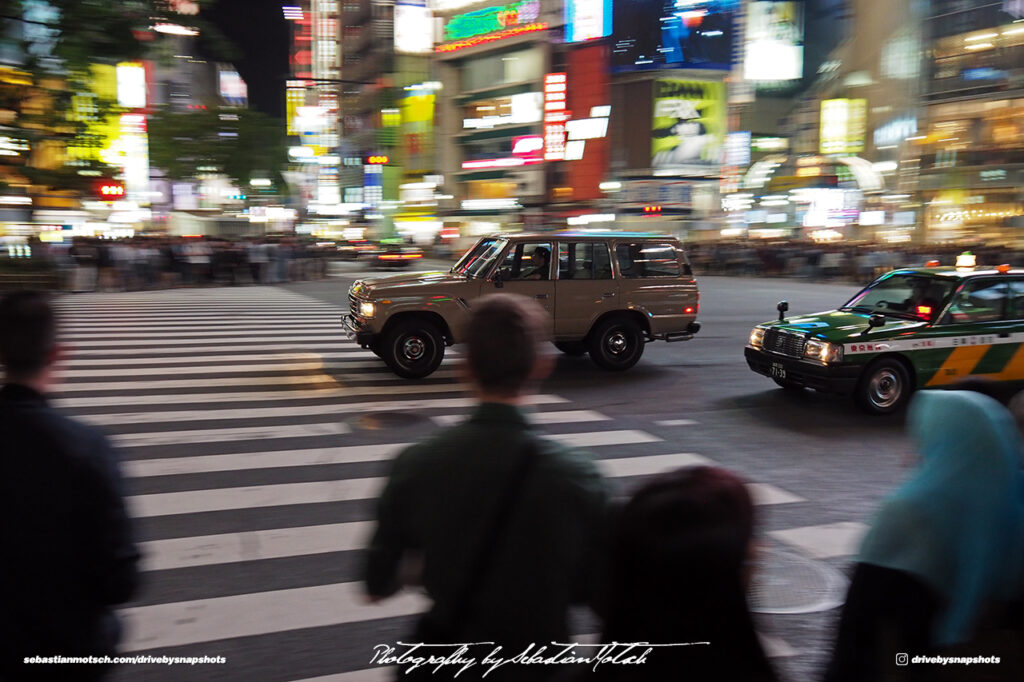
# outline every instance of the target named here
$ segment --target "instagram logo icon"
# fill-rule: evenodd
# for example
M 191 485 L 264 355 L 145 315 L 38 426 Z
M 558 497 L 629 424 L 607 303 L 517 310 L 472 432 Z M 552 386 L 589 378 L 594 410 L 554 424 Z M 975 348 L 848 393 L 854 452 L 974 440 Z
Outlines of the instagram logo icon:
M 908 654 L 904 653 L 896 653 L 896 666 L 907 666 L 909 662 Z

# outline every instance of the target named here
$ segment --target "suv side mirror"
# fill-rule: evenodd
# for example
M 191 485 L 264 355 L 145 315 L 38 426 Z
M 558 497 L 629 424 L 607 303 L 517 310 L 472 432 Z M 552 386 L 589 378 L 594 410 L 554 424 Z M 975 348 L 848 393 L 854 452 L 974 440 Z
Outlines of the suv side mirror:
M 788 302 L 782 299 L 777 305 L 777 309 L 779 313 L 779 322 L 784 321 L 784 314 L 788 311 L 789 307 Z
M 503 274 L 501 268 L 498 268 L 492 278 L 495 288 L 503 288 Z

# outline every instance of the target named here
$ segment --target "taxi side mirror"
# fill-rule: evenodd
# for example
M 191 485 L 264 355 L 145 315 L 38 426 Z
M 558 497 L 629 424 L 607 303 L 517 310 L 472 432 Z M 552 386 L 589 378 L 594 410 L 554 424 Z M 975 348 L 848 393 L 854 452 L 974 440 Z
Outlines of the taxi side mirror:
M 789 307 L 788 302 L 782 299 L 777 305 L 777 309 L 779 313 L 779 322 L 784 321 L 784 314 L 788 311 Z
M 872 329 L 876 327 L 880 327 L 884 325 L 886 320 L 885 316 L 882 314 L 876 313 L 869 316 L 868 321 L 868 330 Z

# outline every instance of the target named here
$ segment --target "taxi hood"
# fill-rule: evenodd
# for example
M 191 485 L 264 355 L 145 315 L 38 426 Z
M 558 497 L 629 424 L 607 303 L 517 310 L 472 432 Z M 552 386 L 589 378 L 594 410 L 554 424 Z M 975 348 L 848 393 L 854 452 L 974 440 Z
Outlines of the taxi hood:
M 761 326 L 800 333 L 806 333 L 813 337 L 836 343 L 858 340 L 887 338 L 929 326 L 927 321 L 894 316 L 886 316 L 884 325 L 873 329 L 863 338 L 860 334 L 869 328 L 868 321 L 870 314 L 866 313 L 842 311 L 827 311 L 807 315 L 788 317 L 783 321 L 774 321 L 762 324 Z

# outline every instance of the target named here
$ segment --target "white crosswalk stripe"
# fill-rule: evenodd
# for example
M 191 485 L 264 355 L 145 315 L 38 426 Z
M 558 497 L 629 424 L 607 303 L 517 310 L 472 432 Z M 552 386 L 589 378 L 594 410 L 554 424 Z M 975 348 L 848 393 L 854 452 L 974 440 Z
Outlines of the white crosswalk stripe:
M 386 478 L 386 462 L 430 430 L 464 420 L 473 404 L 451 359 L 426 382 L 399 381 L 375 356 L 344 339 L 338 319 L 344 310 L 278 288 L 247 288 L 70 296 L 59 301 L 70 351 L 55 404 L 106 430 L 121 449 L 129 492 L 127 504 L 143 530 L 144 569 L 158 580 L 159 592 L 143 594 L 143 603 L 122 609 L 126 622 L 125 651 L 155 651 L 240 638 L 273 647 L 274 637 L 307 629 L 356 625 L 367 630 L 367 642 L 398 618 L 422 611 L 427 599 L 413 591 L 374 606 L 364 602 L 356 574 L 323 573 L 314 584 L 281 587 L 271 562 L 312 560 L 362 552 L 372 528 L 372 502 Z M 631 428 L 596 410 L 575 409 L 564 396 L 540 394 L 527 401 L 531 417 L 548 438 L 590 451 L 606 477 L 625 480 L 690 465 L 715 463 L 641 428 Z M 343 682 L 384 679 L 392 674 L 388 669 L 366 669 L 368 655 L 337 672 L 325 666 L 318 680 Z M 800 495 L 757 481 L 748 486 L 757 505 L 785 505 L 805 502 Z M 237 583 L 230 592 L 205 591 L 201 577 L 211 571 L 239 571 Z M 844 552 L 856 528 L 835 528 L 829 552 Z M 777 539 L 795 547 L 816 537 L 812 527 Z M 354 514 L 341 520 L 323 516 L 341 503 Z M 772 655 L 793 655 L 792 648 L 778 640 Z M 403 416 L 421 431 L 405 430 Z M 240 675 L 258 680 L 257 670 Z

